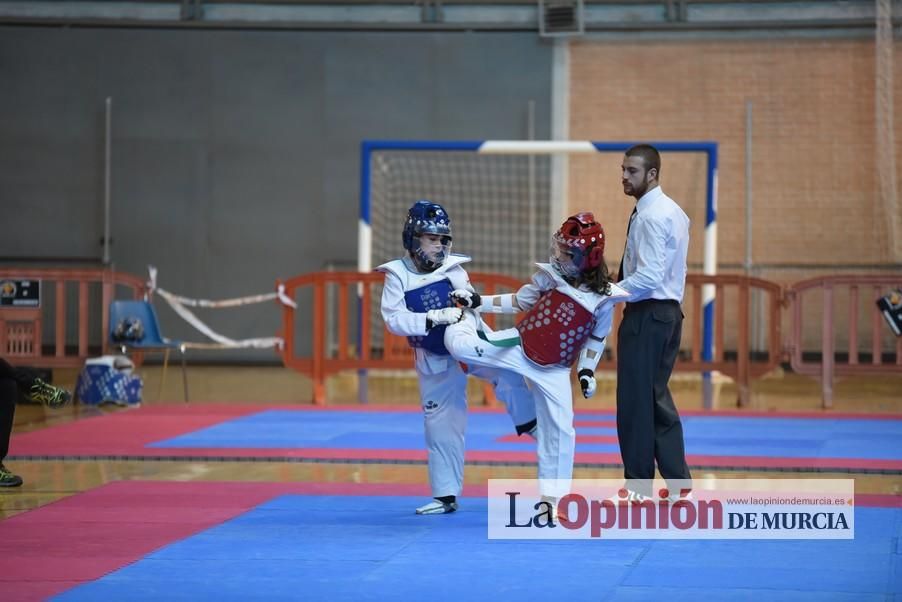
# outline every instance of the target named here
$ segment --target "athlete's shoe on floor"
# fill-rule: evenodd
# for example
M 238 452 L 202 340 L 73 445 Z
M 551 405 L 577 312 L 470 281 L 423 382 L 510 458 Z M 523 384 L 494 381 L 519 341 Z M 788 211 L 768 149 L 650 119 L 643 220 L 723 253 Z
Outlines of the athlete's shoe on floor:
M 457 502 L 446 503 L 438 500 L 434 500 L 429 503 L 416 509 L 416 514 L 423 515 L 454 513 L 458 508 Z
M 543 495 L 541 498 L 541 503 L 547 504 L 551 510 L 551 517 L 554 523 L 558 523 L 562 520 L 569 522 L 569 518 L 566 513 L 562 512 L 559 506 L 559 499 L 551 496 Z
M 677 493 L 671 493 L 667 496 L 666 500 L 671 504 L 681 501 L 693 501 L 693 495 L 691 489 L 682 489 Z
M 653 498 L 627 488 L 622 488 L 613 496 L 606 499 L 613 503 L 619 505 L 635 504 L 647 501 L 655 501 Z
M 56 409 L 64 406 L 70 402 L 72 397 L 70 392 L 63 388 L 52 385 L 45 382 L 39 378 L 36 378 L 33 383 L 28 395 L 31 400 L 38 402 L 52 409 Z
M 0 462 L 0 487 L 17 487 L 23 484 L 22 478 L 12 473 Z

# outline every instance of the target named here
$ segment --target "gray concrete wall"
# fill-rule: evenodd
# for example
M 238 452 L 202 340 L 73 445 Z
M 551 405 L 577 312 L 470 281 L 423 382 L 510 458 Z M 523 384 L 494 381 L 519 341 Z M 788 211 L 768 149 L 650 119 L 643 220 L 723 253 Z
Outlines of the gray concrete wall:
M 113 98 L 112 257 L 117 269 L 144 275 L 147 263 L 159 267 L 161 287 L 192 297 L 221 298 L 271 291 L 275 280 L 333 265 L 354 266 L 357 253 L 359 142 L 369 138 L 525 139 L 528 101 L 536 102 L 536 138 L 550 137 L 551 44 L 532 33 L 415 32 L 350 32 L 16 27 L 0 25 L 0 206 L 3 212 L 0 263 L 19 264 L 21 258 L 100 258 L 103 227 L 104 101 Z M 278 313 L 270 306 L 202 314 L 214 328 L 234 337 L 271 336 L 278 326 Z M 202 338 L 158 301 L 166 334 L 197 341 Z M 238 359 L 269 358 L 273 355 L 244 352 L 227 356 Z

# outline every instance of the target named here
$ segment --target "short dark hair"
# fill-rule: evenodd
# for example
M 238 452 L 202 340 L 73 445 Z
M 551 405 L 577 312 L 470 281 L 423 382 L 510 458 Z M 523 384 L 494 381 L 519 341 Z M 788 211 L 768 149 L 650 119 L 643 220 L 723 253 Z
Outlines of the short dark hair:
M 647 144 L 636 144 L 625 151 L 625 156 L 636 156 L 641 158 L 644 162 L 647 171 L 655 168 L 659 176 L 661 163 L 660 155 L 657 149 L 651 145 Z

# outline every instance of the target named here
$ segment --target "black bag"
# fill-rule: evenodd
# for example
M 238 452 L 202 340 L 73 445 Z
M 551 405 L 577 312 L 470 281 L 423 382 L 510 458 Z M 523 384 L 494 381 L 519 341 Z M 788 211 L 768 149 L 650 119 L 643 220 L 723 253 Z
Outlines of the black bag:
M 132 317 L 127 317 L 118 322 L 112 334 L 113 340 L 117 342 L 138 342 L 144 339 L 144 329 L 140 319 Z

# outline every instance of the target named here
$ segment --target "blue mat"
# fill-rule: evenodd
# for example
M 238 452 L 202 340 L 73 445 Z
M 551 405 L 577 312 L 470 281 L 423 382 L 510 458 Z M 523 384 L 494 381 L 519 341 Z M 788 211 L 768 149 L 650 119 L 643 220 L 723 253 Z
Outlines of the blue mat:
M 420 498 L 285 495 L 274 499 L 230 521 L 160 549 L 129 566 L 57 596 L 57 600 L 303 600 L 355 601 L 360 600 L 438 601 L 491 600 L 699 600 L 886 600 L 889 594 L 902 594 L 902 566 L 899 543 L 902 532 L 902 509 L 856 508 L 856 539 L 849 541 L 496 541 L 486 539 L 486 499 L 466 499 L 458 514 L 423 518 L 412 513 Z
M 683 417 L 687 453 L 691 455 L 729 456 L 756 456 L 787 458 L 830 458 L 902 460 L 902 420 L 783 418 L 703 416 Z M 423 416 L 415 412 L 378 412 L 269 410 L 238 418 L 153 444 L 157 448 L 248 448 L 259 449 L 300 448 L 423 450 Z M 500 442 L 497 438 L 514 433 L 508 415 L 491 413 L 471 413 L 468 419 L 467 448 L 473 451 L 512 451 L 533 449 L 531 440 L 524 438 L 516 442 Z M 578 443 L 577 452 L 620 453 L 616 443 Z M 616 428 L 578 427 L 577 435 L 616 435 Z M 612 414 L 578 414 L 576 419 L 615 420 Z
M 376 412 L 269 410 L 231 420 L 177 437 L 155 443 L 151 447 L 210 448 L 253 448 L 266 449 L 289 448 L 386 449 L 422 450 L 424 446 L 423 415 L 415 412 Z M 502 450 L 528 449 L 517 443 L 499 443 L 496 438 L 514 433 L 511 419 L 505 414 L 472 413 L 468 416 L 467 445 L 469 449 Z

